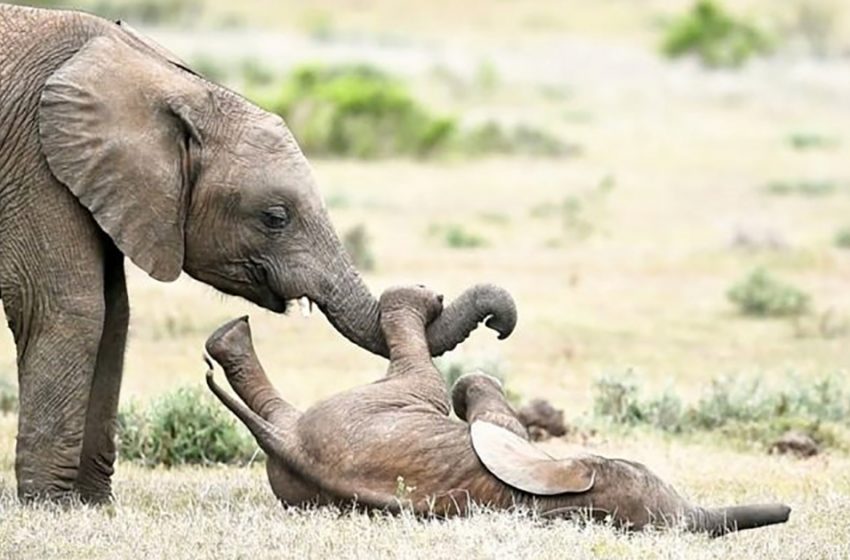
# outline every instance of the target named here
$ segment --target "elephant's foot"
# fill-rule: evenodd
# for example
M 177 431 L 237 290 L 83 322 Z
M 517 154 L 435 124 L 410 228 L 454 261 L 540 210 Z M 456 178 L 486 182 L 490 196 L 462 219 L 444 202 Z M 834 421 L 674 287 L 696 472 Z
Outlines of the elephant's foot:
M 25 478 L 21 478 L 17 490 L 19 501 L 24 504 L 30 504 L 38 502 L 46 501 L 63 504 L 62 503 L 71 505 L 80 501 L 79 495 L 70 482 L 46 482 Z
M 111 484 L 104 487 L 96 489 L 88 489 L 78 488 L 78 495 L 81 502 L 88 505 L 102 505 L 112 503 L 114 497 L 111 491 Z
M 114 471 L 114 452 L 107 458 L 102 457 L 92 458 L 84 458 L 78 475 L 75 487 L 82 502 L 88 504 L 99 504 L 111 502 L 113 498 L 111 484 L 111 477 Z
M 96 505 L 111 503 L 113 498 L 111 483 L 107 478 L 105 482 L 95 482 L 90 480 L 83 483 L 78 482 L 76 489 L 80 501 L 85 504 Z

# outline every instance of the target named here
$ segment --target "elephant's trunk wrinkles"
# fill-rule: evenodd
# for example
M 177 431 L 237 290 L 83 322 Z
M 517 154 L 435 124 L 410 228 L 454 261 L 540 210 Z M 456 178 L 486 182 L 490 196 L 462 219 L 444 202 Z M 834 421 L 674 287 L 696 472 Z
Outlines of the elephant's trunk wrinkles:
M 686 525 L 689 530 L 697 532 L 704 532 L 716 537 L 724 535 L 731 532 L 756 528 L 768 525 L 787 522 L 791 509 L 783 504 L 756 504 L 718 508 L 695 508 L 685 517 Z
M 438 356 L 452 349 L 465 340 L 481 321 L 486 320 L 486 326 L 498 332 L 500 340 L 510 335 L 516 325 L 517 315 L 515 303 L 507 291 L 494 285 L 482 284 L 468 289 L 445 309 L 442 313 L 427 329 L 428 345 L 432 356 Z M 389 357 L 389 351 L 381 329 L 379 303 L 371 294 L 356 271 L 352 267 L 334 285 L 330 296 L 322 307 L 329 320 L 338 331 L 356 344 L 378 355 Z
M 517 311 L 512 297 L 505 289 L 490 284 L 480 284 L 468 289 L 443 310 L 442 314 L 427 327 L 428 344 L 432 355 L 437 356 L 451 350 L 466 339 L 482 320 L 486 320 L 485 325 L 499 333 L 499 339 L 503 339 L 510 335 L 516 325 Z
M 272 385 L 257 357 L 252 343 L 251 332 L 247 317 L 241 317 L 222 325 L 208 338 L 205 347 L 210 356 L 220 364 L 225 371 L 229 383 L 243 401 L 247 404 L 250 409 L 264 419 L 276 425 L 285 425 L 287 418 L 296 416 L 297 412 L 283 399 Z

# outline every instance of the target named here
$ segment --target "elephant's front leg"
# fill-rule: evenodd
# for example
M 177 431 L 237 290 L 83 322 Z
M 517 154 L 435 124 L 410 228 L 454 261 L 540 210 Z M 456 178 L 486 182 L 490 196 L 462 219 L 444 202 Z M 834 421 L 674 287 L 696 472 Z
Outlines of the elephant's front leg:
M 83 501 L 94 503 L 106 501 L 111 498 L 111 482 L 116 456 L 116 440 L 117 416 L 129 317 L 129 309 L 125 277 L 123 256 L 109 240 L 105 240 L 104 263 L 104 291 L 105 313 L 103 334 L 99 346 L 94 376 L 90 393 L 80 465 L 76 487 Z
M 101 290 L 91 293 L 89 286 L 100 286 L 100 282 L 91 277 L 85 289 L 79 288 L 77 294 L 66 294 L 47 303 L 41 301 L 28 305 L 25 313 L 10 313 L 19 353 L 19 427 L 16 448 L 16 470 L 19 497 L 24 500 L 40 497 L 55 499 L 71 495 L 74 490 L 79 469 L 88 404 L 103 325 L 103 299 Z

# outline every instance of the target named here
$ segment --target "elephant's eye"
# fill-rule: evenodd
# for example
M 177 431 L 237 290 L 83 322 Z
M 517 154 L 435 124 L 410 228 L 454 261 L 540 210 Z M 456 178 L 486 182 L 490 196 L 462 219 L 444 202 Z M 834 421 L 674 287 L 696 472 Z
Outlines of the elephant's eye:
M 262 220 L 265 226 L 273 230 L 279 230 L 284 228 L 290 221 L 290 216 L 288 210 L 283 206 L 272 206 L 264 211 L 262 215 Z

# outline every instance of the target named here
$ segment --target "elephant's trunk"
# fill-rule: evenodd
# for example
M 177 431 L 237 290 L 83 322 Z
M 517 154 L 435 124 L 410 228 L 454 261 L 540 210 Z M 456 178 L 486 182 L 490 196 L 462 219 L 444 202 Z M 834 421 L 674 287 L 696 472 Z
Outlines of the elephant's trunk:
M 510 335 L 516 325 L 517 312 L 514 300 L 508 292 L 502 288 L 488 284 L 480 284 L 468 289 L 443 310 L 440 316 L 427 327 L 428 344 L 432 355 L 437 356 L 451 350 L 467 338 L 480 322 L 486 320 L 485 325 L 499 333 L 499 339 L 503 339 Z
M 257 357 L 253 346 L 250 328 L 247 317 L 241 317 L 222 325 L 208 338 L 205 347 L 210 356 L 221 365 L 231 386 L 250 409 L 264 419 L 276 425 L 284 425 L 287 419 L 297 416 L 297 412 L 283 399 L 272 385 Z
M 791 509 L 783 504 L 758 504 L 717 508 L 695 508 L 686 516 L 686 525 L 689 530 L 697 532 L 704 532 L 716 537 L 732 532 L 787 522 Z
M 333 326 L 344 336 L 359 346 L 381 356 L 389 357 L 389 350 L 381 329 L 379 304 L 345 254 L 344 249 L 339 246 L 340 256 L 330 268 L 331 272 L 317 291 L 320 295 L 315 300 Z M 450 305 L 443 312 L 427 329 L 428 344 L 432 356 L 438 356 L 451 350 L 468 337 L 481 321 L 486 319 L 486 325 L 499 333 L 499 339 L 507 338 L 514 329 L 517 318 L 516 306 L 510 294 L 504 289 L 491 285 L 478 285 L 466 291 Z

